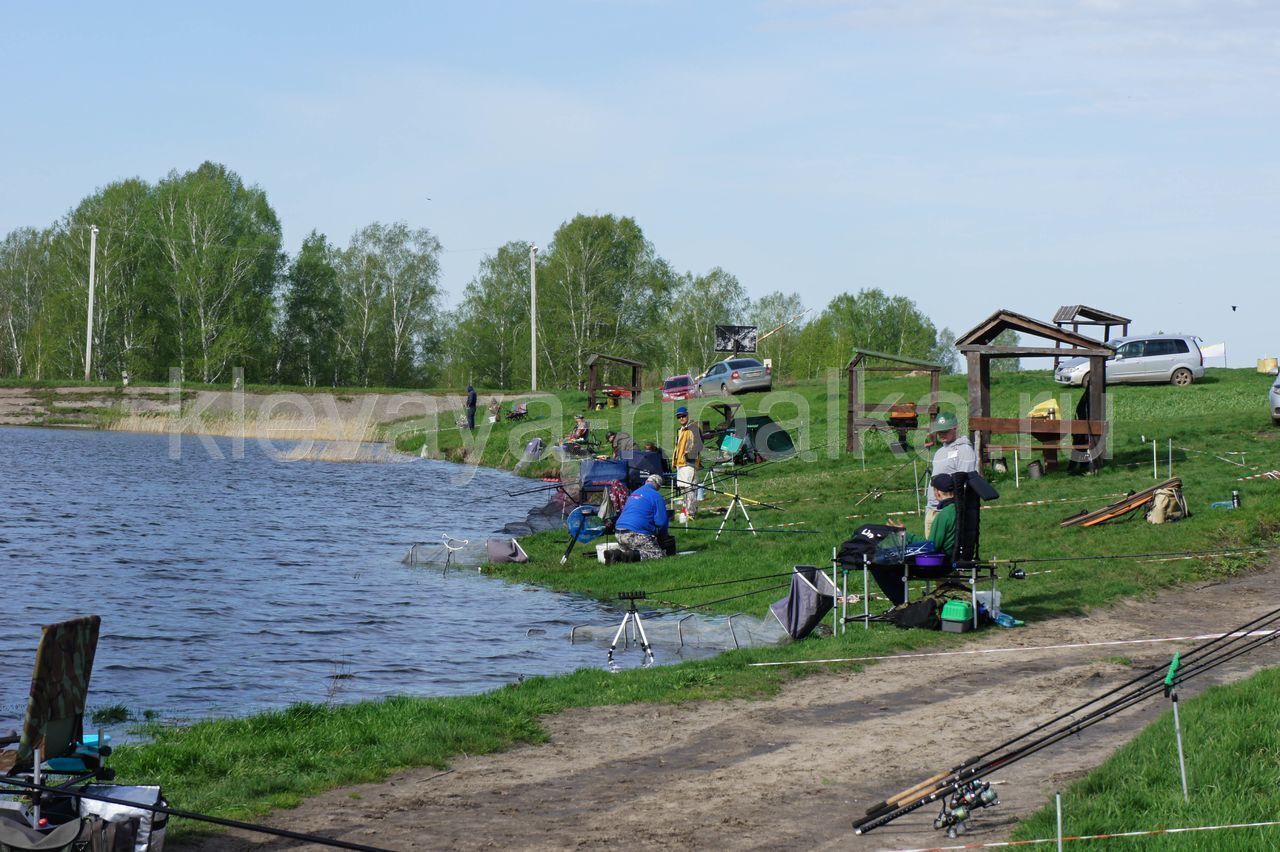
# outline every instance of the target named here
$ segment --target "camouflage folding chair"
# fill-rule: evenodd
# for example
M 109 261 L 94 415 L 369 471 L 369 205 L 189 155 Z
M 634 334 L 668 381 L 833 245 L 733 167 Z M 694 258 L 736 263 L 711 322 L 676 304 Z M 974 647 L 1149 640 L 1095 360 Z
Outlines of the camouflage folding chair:
M 91 778 L 109 780 L 114 773 L 102 767 L 102 759 L 111 750 L 95 736 L 85 739 L 83 726 L 89 683 L 100 627 L 100 616 L 93 615 L 45 626 L 37 652 L 27 708 L 20 736 L 0 737 L 0 748 L 17 742 L 17 749 L 0 750 L 0 774 L 12 776 L 33 774 L 37 769 L 34 762 L 37 749 L 41 760 L 40 775 L 72 776 L 64 785 L 76 784 Z

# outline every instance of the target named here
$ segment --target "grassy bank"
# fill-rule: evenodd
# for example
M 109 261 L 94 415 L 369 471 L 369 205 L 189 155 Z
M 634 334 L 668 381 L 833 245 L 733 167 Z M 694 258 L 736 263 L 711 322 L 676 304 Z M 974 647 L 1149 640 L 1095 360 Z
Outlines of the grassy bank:
M 1270 669 L 1238 684 L 1213 688 L 1194 699 L 1180 703 L 1180 716 L 1186 753 L 1190 802 L 1182 800 L 1171 711 L 1165 714 L 1093 772 L 1062 793 L 1065 835 L 1087 835 L 1168 828 L 1233 824 L 1272 820 L 1280 813 L 1280 708 L 1274 699 L 1280 688 L 1280 670 Z M 1198 850 L 1256 850 L 1280 848 L 1280 826 L 1114 840 L 1125 849 Z M 1014 837 L 1024 839 L 1054 837 L 1056 821 L 1052 803 L 1019 825 Z
M 245 817 L 339 784 L 377 779 L 396 767 L 443 764 L 459 753 L 475 754 L 542 738 L 538 717 L 567 707 L 768 695 L 796 673 L 744 668 L 745 661 L 866 654 L 963 642 L 960 637 L 877 626 L 782 647 L 739 651 L 674 667 L 613 675 L 587 670 L 462 699 L 404 699 L 342 707 L 305 707 L 248 719 L 213 721 L 178 730 L 156 730 L 151 745 L 121 748 L 116 763 L 125 778 L 160 780 L 181 807 Z M 983 552 L 986 557 L 1025 558 L 1211 549 L 1275 541 L 1280 482 L 1235 480 L 1257 469 L 1280 467 L 1280 430 L 1272 429 L 1265 404 L 1268 379 L 1250 372 L 1217 370 L 1192 388 L 1128 387 L 1114 389 L 1113 459 L 1098 476 L 1052 476 L 1015 483 L 1012 474 L 993 477 L 1003 496 L 983 517 Z M 525 539 L 531 563 L 499 567 L 505 579 L 612 599 L 623 589 L 657 590 L 786 572 L 795 564 L 829 564 L 831 549 L 860 524 L 916 508 L 911 465 L 891 455 L 882 438 L 872 436 L 865 460 L 843 456 L 843 403 L 816 383 L 738 399 L 750 413 L 766 407 L 813 455 L 754 469 L 742 482 L 744 496 L 778 504 L 783 510 L 750 509 L 756 525 L 817 532 L 812 535 L 751 535 L 674 530 L 689 557 L 606 568 L 587 556 L 585 545 L 563 568 L 564 533 L 555 531 Z M 1181 560 L 1134 559 L 1027 564 L 1027 571 L 1045 571 L 1021 583 L 1003 582 L 1004 608 L 1029 622 L 1073 613 L 1123 597 L 1142 596 L 1171 583 L 1246 570 L 1264 557 Z M 482 424 L 476 435 L 407 426 L 397 439 L 398 448 L 510 468 L 530 437 L 559 438 L 584 400 L 580 393 L 532 403 L 533 419 L 524 423 Z M 1136 515 L 1124 522 L 1088 530 L 1059 528 L 1058 521 L 1082 508 L 1099 508 L 1120 493 L 1152 484 L 1151 437 L 1159 441 L 1160 477 L 1164 477 L 1168 439 L 1174 440 L 1173 473 L 1183 477 L 1194 517 L 1176 524 L 1153 528 Z M 592 413 L 596 433 L 618 427 L 670 449 L 674 440 L 673 405 L 653 402 Z M 745 592 L 745 597 L 710 605 L 712 611 L 760 614 L 780 594 L 769 581 L 667 593 L 658 597 L 673 605 L 702 604 Z M 1045 394 L 1060 393 L 1044 372 L 997 378 L 994 389 L 996 415 L 1014 416 Z M 927 391 L 926 379 L 905 377 L 871 382 L 869 402 L 898 393 L 919 400 Z M 1210 502 L 1228 499 L 1233 488 L 1242 492 L 1245 507 L 1237 511 L 1210 510 Z M 964 377 L 944 379 L 944 392 L 960 397 Z M 691 402 L 694 417 L 717 420 L 704 411 L 712 400 Z M 903 516 L 909 527 L 919 532 L 919 519 Z

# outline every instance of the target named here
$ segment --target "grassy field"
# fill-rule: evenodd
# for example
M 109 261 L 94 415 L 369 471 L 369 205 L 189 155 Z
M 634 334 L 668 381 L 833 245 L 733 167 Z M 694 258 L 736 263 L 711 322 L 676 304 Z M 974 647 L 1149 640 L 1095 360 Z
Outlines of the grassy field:
M 868 654 L 962 643 L 963 637 L 878 626 L 783 646 L 731 652 L 710 660 L 615 675 L 588 670 L 465 698 L 401 699 L 347 706 L 310 706 L 239 720 L 210 721 L 182 729 L 154 729 L 152 744 L 120 748 L 114 761 L 124 778 L 158 780 L 182 807 L 224 815 L 251 816 L 330 786 L 379 778 L 399 767 L 445 764 L 453 755 L 490 751 L 543 738 L 538 717 L 569 707 L 634 702 L 680 701 L 770 695 L 798 672 L 744 668 L 751 661 Z M 1126 387 L 1113 389 L 1113 457 L 1101 474 L 1088 477 L 1048 476 L 1015 484 L 1012 474 L 993 477 L 1003 496 L 983 516 L 983 554 L 990 558 L 1082 556 L 1211 549 L 1276 541 L 1280 483 L 1267 480 L 1237 482 L 1238 475 L 1280 467 L 1280 431 L 1271 426 L 1265 402 L 1269 378 L 1245 371 L 1211 370 L 1205 381 L 1188 388 Z M 798 564 L 829 565 L 832 548 L 860 524 L 916 508 L 911 464 L 890 455 L 883 438 L 871 436 L 865 460 L 843 456 L 843 401 L 815 382 L 737 399 L 751 413 L 765 406 L 812 454 L 755 469 L 741 481 L 744 496 L 778 504 L 783 510 L 751 509 L 756 525 L 817 531 L 817 535 L 727 535 L 717 543 L 712 532 L 673 530 L 689 557 L 605 568 L 580 549 L 563 568 L 564 532 L 555 530 L 524 540 L 532 559 L 527 565 L 500 566 L 501 577 L 612 600 L 623 589 L 656 590 L 784 572 Z M 1027 564 L 1027 571 L 1050 570 L 1019 582 L 1003 582 L 1004 608 L 1028 622 L 1060 616 L 1190 579 L 1242 571 L 1266 558 L 1258 557 L 1175 560 L 1134 559 Z M 530 437 L 559 438 L 583 403 L 583 394 L 567 394 L 531 403 L 534 418 L 523 424 L 483 424 L 474 437 L 451 428 L 420 430 L 424 424 L 405 424 L 395 440 L 399 448 L 510 468 Z M 1183 477 L 1193 518 L 1157 528 L 1137 517 L 1089 530 L 1058 528 L 1058 520 L 1083 508 L 1099 508 L 1123 492 L 1152 484 L 1151 439 L 1155 439 L 1163 479 L 1171 439 L 1173 474 Z M 596 434 L 620 425 L 641 441 L 654 440 L 669 450 L 674 444 L 673 404 L 648 403 L 591 413 Z M 760 615 L 780 591 L 756 591 L 779 580 L 693 590 L 660 596 L 671 605 L 701 604 L 741 592 L 756 594 L 709 606 L 709 610 Z M 993 388 L 997 415 L 1013 416 L 1049 394 L 1061 393 L 1045 372 L 999 376 Z M 905 377 L 872 382 L 866 397 L 874 402 L 899 393 L 918 400 L 927 392 L 926 379 Z M 1209 503 L 1229 499 L 1233 488 L 1242 492 L 1244 508 L 1234 511 L 1212 510 Z M 948 377 L 942 387 L 948 399 L 960 401 L 964 377 Z M 718 420 L 702 411 L 714 400 L 690 402 L 695 417 Z M 1043 500 L 1076 501 L 1036 506 L 1017 505 Z M 920 520 L 903 515 L 908 527 L 920 532 Z
M 1063 791 L 1064 835 L 1086 835 L 1180 827 L 1222 825 L 1274 820 L 1280 812 L 1280 710 L 1274 698 L 1280 689 L 1280 670 L 1270 668 L 1239 684 L 1213 688 L 1194 699 L 1180 702 L 1180 715 L 1187 761 L 1189 803 L 1182 800 L 1171 711 L 1166 713 L 1090 775 Z M 1128 850 L 1259 850 L 1280 848 L 1280 827 L 1273 826 L 1109 841 L 1110 845 Z M 1014 837 L 1025 839 L 1054 837 L 1056 819 L 1052 803 L 1019 825 Z M 1108 841 L 1096 841 L 1086 848 L 1103 847 Z

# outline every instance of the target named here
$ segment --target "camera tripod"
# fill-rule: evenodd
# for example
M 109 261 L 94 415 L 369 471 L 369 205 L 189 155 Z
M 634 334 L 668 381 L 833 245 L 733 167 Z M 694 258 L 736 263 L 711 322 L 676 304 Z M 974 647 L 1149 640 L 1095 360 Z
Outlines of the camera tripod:
M 618 593 L 619 600 L 629 600 L 629 607 L 608 649 L 608 665 L 612 671 L 618 672 L 619 668 L 614 658 L 614 651 L 620 639 L 624 637 L 628 624 L 634 624 L 644 656 L 642 667 L 646 668 L 654 664 L 654 656 L 644 631 L 640 615 L 636 607 L 636 600 L 645 599 L 647 593 L 640 591 Z

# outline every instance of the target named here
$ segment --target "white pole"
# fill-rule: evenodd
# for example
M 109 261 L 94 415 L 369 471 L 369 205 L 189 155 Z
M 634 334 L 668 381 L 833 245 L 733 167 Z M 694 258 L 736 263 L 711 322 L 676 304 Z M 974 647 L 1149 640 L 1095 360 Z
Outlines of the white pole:
M 529 245 L 530 259 L 530 316 L 531 338 L 531 390 L 536 391 L 538 386 L 537 375 L 537 315 L 536 264 L 537 246 L 532 241 Z
M 1063 836 L 1061 795 L 1059 791 L 1055 793 L 1056 811 L 1057 835 L 1057 849 L 1062 852 L 1063 848 Z
M 1158 480 L 1158 449 L 1156 440 L 1153 437 L 1152 442 L 1153 464 L 1153 480 Z
M 92 328 L 94 313 L 95 279 L 96 245 L 96 240 L 99 228 L 94 224 L 90 229 L 91 239 L 89 266 L 89 280 L 85 363 L 84 378 L 86 382 L 90 380 L 92 357 Z

